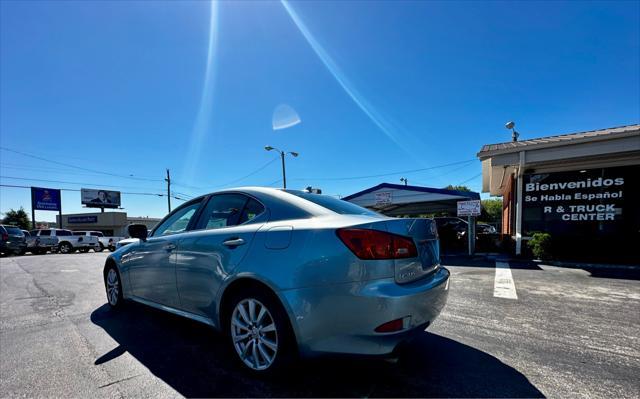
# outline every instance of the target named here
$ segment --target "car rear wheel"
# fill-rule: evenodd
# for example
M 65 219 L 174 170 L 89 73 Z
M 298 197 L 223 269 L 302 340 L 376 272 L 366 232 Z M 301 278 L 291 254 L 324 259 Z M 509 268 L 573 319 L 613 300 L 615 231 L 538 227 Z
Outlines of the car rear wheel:
M 72 248 L 71 244 L 64 242 L 59 245 L 58 248 L 59 253 L 63 254 L 67 254 L 72 252 L 73 250 L 73 246 Z
M 108 303 L 111 308 L 120 308 L 123 304 L 122 287 L 120 277 L 118 272 L 115 266 L 110 266 L 105 274 L 105 286 Z
M 94 247 L 94 251 L 97 252 L 103 252 L 105 248 L 103 244 L 102 243 L 98 243 L 100 244 L 96 247 Z
M 227 324 L 230 334 L 230 342 L 240 364 L 248 371 L 260 375 L 270 375 L 275 374 L 283 370 L 293 362 L 296 354 L 295 341 L 286 312 L 276 298 L 263 292 L 258 291 L 248 295 L 237 295 L 231 303 Z

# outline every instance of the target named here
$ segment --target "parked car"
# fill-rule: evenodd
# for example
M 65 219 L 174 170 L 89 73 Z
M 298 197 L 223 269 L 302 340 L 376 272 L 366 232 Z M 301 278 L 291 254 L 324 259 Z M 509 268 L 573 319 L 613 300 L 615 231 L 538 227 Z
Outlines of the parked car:
M 83 235 L 89 237 L 94 237 L 97 241 L 97 245 L 93 249 L 97 252 L 102 252 L 106 248 L 113 252 L 116 248 L 117 241 L 121 241 L 122 237 L 109 236 L 105 236 L 102 232 L 98 231 L 74 231 L 74 235 Z
M 12 225 L 0 225 L 0 254 L 5 255 L 11 254 L 22 255 L 24 254 L 27 246 L 24 234 L 20 228 Z
M 28 244 L 28 250 L 35 254 L 42 254 L 48 251 L 55 252 L 59 252 L 64 254 L 74 252 L 78 250 L 85 252 L 98 246 L 96 237 L 75 236 L 72 231 L 64 229 L 41 229 L 31 231 L 31 236 L 30 241 L 33 240 L 33 244 Z
M 149 234 L 145 225 L 129 225 L 129 234 L 138 240 L 117 250 L 107 258 L 103 272 L 108 304 L 114 309 L 120 308 L 126 300 L 131 300 L 211 325 L 226 334 L 236 360 L 247 370 L 260 374 L 281 370 L 295 359 L 297 354 L 304 356 L 326 353 L 347 353 L 361 355 L 389 355 L 401 343 L 424 331 L 439 314 L 447 299 L 449 271 L 440 266 L 439 244 L 436 226 L 432 219 L 402 219 L 390 218 L 333 197 L 299 191 L 264 188 L 245 188 L 223 191 L 199 197 L 183 204 L 168 215 Z
M 116 249 L 118 249 L 127 245 L 138 242 L 140 240 L 138 239 L 129 237 L 118 241 L 116 244 Z

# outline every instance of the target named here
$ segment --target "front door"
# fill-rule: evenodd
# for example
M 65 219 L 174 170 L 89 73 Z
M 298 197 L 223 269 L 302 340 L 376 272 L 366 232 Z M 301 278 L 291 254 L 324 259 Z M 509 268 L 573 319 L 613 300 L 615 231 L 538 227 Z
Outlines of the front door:
M 263 225 L 267 218 L 265 208 L 257 200 L 242 194 L 229 193 L 212 196 L 200 216 L 197 228 L 191 232 L 184 234 L 178 245 L 176 264 L 176 274 L 178 289 L 183 310 L 209 318 L 214 318 L 216 306 L 215 299 L 222 282 L 226 277 L 242 260 L 250 247 L 256 231 Z
M 141 242 L 130 252 L 128 265 L 131 284 L 135 296 L 160 304 L 176 308 L 181 307 L 176 286 L 175 270 L 176 252 L 178 243 L 182 237 L 191 227 L 195 221 L 194 217 L 201 203 L 200 199 L 195 202 L 188 203 L 177 209 L 155 228 L 152 235 L 145 241 Z

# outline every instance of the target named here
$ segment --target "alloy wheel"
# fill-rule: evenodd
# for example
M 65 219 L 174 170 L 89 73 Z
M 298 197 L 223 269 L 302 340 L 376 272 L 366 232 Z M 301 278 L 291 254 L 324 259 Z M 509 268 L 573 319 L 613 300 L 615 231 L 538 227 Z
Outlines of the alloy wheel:
M 69 244 L 63 243 L 60 247 L 59 249 L 60 253 L 65 254 L 69 253 L 70 252 L 70 248 Z
M 236 306 L 231 317 L 231 332 L 233 345 L 238 355 L 245 365 L 254 370 L 267 370 L 274 362 L 278 353 L 278 335 L 276 325 L 272 315 L 264 304 L 257 300 L 252 298 L 248 298 L 239 302 Z
M 110 306 L 115 306 L 118 304 L 119 292 L 119 281 L 117 273 L 114 268 L 110 268 L 107 274 L 106 282 L 107 296 Z

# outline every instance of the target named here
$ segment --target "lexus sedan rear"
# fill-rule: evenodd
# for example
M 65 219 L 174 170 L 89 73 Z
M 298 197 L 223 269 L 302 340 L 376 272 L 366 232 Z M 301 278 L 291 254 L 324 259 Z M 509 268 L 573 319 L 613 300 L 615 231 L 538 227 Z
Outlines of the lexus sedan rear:
M 437 317 L 446 302 L 449 272 L 440 266 L 439 246 L 436 226 L 432 219 L 403 219 L 389 218 L 347 202 L 327 196 L 298 191 L 251 187 L 221 191 L 191 200 L 169 214 L 149 233 L 144 225 L 130 225 L 129 234 L 139 240 L 119 249 L 108 257 L 103 271 L 108 302 L 113 308 L 120 308 L 125 300 L 131 300 L 206 323 L 224 331 L 240 364 L 253 372 L 266 373 L 280 369 L 299 355 L 308 356 L 330 353 L 344 353 L 362 355 L 386 355 L 392 353 L 397 346 L 423 330 Z

